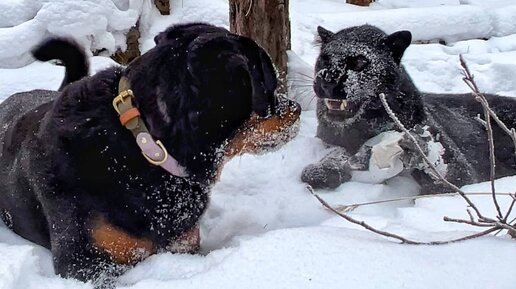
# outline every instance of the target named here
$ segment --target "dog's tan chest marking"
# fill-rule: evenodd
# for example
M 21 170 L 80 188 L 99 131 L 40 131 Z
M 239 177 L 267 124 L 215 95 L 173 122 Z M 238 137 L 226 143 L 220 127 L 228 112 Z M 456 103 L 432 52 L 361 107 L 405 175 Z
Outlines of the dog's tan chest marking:
M 155 249 L 153 243 L 149 240 L 141 238 L 137 238 L 117 228 L 111 224 L 102 216 L 99 216 L 94 219 L 91 234 L 94 246 L 99 250 L 107 254 L 116 262 L 120 264 L 134 264 L 140 261 L 154 252 Z

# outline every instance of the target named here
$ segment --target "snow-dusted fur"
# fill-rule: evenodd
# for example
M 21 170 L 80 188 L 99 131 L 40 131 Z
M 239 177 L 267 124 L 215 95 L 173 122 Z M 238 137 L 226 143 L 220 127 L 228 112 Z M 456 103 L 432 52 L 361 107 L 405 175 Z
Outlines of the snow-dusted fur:
M 401 31 L 388 35 L 374 26 L 364 25 L 346 29 L 333 33 L 319 26 L 318 30 L 321 40 L 321 51 L 315 66 L 314 90 L 318 98 L 317 113 L 319 123 L 317 134 L 324 142 L 338 147 L 320 162 L 306 167 L 302 174 L 302 180 L 317 188 L 333 188 L 350 179 L 352 170 L 367 169 L 367 158 L 362 154 L 367 150 L 359 148 L 369 139 L 383 132 L 397 129 L 381 104 L 379 94 L 384 93 L 390 106 L 405 126 L 414 131 L 429 125 L 429 130 L 436 140 L 442 143 L 444 149 L 443 160 L 448 164 L 447 179 L 459 185 L 483 181 L 489 179 L 489 158 L 486 133 L 482 124 L 474 118 L 483 112 L 480 104 L 469 94 L 456 95 L 438 94 L 427 94 L 419 92 L 406 72 L 400 62 L 404 52 L 411 42 L 411 32 Z M 495 127 L 495 136 L 497 164 L 497 176 L 505 176 L 515 174 L 514 148 L 510 139 L 499 128 Z M 435 184 L 426 172 L 413 167 L 422 168 L 413 159 L 420 159 L 410 142 L 406 140 L 399 144 L 404 148 L 405 171 L 410 171 L 422 187 L 422 193 L 441 192 L 445 189 Z M 494 95 L 486 95 L 492 107 L 510 128 L 516 126 L 516 100 Z M 342 99 L 348 102 L 345 110 L 329 109 L 325 102 L 325 98 L 340 103 Z M 419 137 L 421 144 L 426 145 L 425 140 Z
M 260 132 L 272 138 L 282 129 L 280 100 L 275 95 L 277 80 L 273 65 L 266 52 L 250 39 L 233 34 L 223 28 L 201 23 L 189 23 L 170 27 L 156 37 L 156 46 L 126 67 L 112 67 L 69 84 L 60 93 L 49 91 L 34 91 L 15 94 L 0 104 L 0 216 L 2 221 L 17 234 L 51 250 L 56 273 L 64 277 L 72 277 L 83 281 L 92 280 L 98 285 L 111 286 L 123 265 L 133 264 L 149 254 L 169 250 L 169 245 L 183 235 L 195 229 L 208 203 L 208 194 L 224 163 L 226 144 L 239 136 L 241 141 L 232 147 L 235 151 L 245 144 L 240 136 L 256 129 L 248 122 L 253 113 L 261 117 L 254 123 L 261 124 L 268 120 L 276 121 Z M 171 157 L 187 170 L 188 177 L 175 176 L 145 160 L 131 133 L 121 124 L 112 102 L 118 93 L 121 77 L 127 78 L 134 93 L 133 101 L 152 136 L 161 141 Z M 81 69 L 84 54 L 68 45 L 58 58 L 67 64 L 74 63 Z M 37 50 L 41 52 L 55 44 L 51 40 Z M 129 258 L 119 258 L 119 252 L 127 252 Z M 64 61 L 70 55 L 77 57 L 71 61 Z M 114 236 L 109 241 L 103 242 L 105 236 Z M 261 143 L 257 136 L 254 143 Z

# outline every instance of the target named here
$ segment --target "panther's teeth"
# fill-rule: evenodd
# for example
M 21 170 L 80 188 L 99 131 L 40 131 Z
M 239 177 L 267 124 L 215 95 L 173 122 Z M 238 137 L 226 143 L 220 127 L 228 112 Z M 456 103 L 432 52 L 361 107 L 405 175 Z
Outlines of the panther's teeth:
M 347 100 L 337 99 L 324 99 L 324 101 L 328 109 L 332 110 L 336 110 L 345 111 L 347 108 L 348 104 Z

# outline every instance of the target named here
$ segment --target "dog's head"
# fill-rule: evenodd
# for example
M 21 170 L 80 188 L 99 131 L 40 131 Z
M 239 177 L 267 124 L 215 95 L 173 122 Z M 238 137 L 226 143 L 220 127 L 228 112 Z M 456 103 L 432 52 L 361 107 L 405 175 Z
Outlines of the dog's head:
M 155 37 L 156 46 L 128 66 L 125 75 L 129 80 L 136 99 L 136 103 L 151 133 L 157 138 L 161 140 L 168 150 L 191 174 L 202 178 L 214 175 L 218 167 L 216 160 L 220 160 L 224 154 L 231 156 L 245 152 L 256 152 L 278 145 L 272 139 L 285 140 L 293 136 L 293 126 L 299 117 L 300 110 L 298 105 L 288 100 L 279 98 L 276 94 L 277 81 L 275 69 L 267 53 L 251 39 L 233 34 L 225 29 L 205 24 L 196 23 L 174 26 Z

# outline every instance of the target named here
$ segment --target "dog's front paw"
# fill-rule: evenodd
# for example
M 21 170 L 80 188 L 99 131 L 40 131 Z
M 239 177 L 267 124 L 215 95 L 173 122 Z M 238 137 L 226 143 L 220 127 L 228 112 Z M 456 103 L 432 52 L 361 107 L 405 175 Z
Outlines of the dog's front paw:
M 350 173 L 344 170 L 337 164 L 329 162 L 322 162 L 324 163 L 311 164 L 304 168 L 301 176 L 301 180 L 306 183 L 310 185 L 315 189 L 333 189 L 337 187 L 344 182 L 348 181 L 351 177 Z

